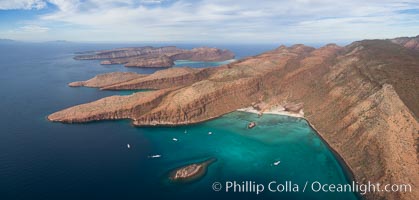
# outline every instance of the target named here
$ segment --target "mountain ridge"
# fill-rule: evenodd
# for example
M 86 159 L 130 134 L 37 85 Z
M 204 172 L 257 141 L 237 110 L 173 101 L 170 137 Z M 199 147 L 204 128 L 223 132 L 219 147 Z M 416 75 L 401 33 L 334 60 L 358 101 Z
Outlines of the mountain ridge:
M 348 165 L 358 182 L 364 183 L 368 181 L 393 184 L 410 183 L 414 189 L 419 187 L 418 148 L 419 136 L 419 125 L 418 120 L 419 110 L 417 85 L 419 85 L 419 52 L 406 46 L 404 42 L 396 43 L 390 40 L 362 40 L 343 47 L 332 44 L 327 45 L 318 49 L 299 44 L 288 47 L 283 46 L 256 56 L 248 57 L 220 67 L 196 70 L 183 70 L 174 68 L 168 73 L 160 72 L 117 84 L 102 84 L 101 89 L 158 89 L 154 91 L 122 97 L 108 97 L 104 99 L 59 111 L 48 116 L 48 120 L 70 123 L 76 123 L 108 119 L 132 119 L 134 125 L 140 126 L 149 125 L 181 125 L 202 122 L 245 107 L 257 104 L 260 110 L 268 109 L 273 106 L 295 103 L 303 103 L 305 117 L 334 150 L 341 156 Z M 366 193 L 366 199 L 414 199 L 419 195 L 419 191 L 413 189 L 411 193 Z M 206 73 L 199 78 L 194 78 L 197 71 Z M 113 103 L 113 98 L 118 98 L 117 103 Z M 93 113 L 89 108 L 95 108 Z M 146 78 L 148 83 L 144 84 Z
M 138 47 L 120 48 L 109 50 L 96 51 L 82 52 L 78 52 L 74 59 L 79 60 L 102 60 L 101 63 L 103 65 L 122 64 L 126 67 L 171 67 L 174 65 L 174 61 L 179 60 L 204 61 L 223 61 L 235 58 L 234 57 L 234 53 L 228 50 L 215 48 L 204 47 L 194 48 L 190 50 L 178 48 L 174 46 L 155 47 L 149 46 L 144 46 L 142 47 Z

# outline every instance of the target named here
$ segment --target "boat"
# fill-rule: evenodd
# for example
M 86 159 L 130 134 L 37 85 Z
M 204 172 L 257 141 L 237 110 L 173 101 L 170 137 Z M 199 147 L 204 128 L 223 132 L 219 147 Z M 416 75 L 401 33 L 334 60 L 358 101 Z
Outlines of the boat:
M 177 141 L 179 140 L 176 138 L 171 139 L 176 142 Z
M 160 155 L 156 154 L 158 155 L 152 155 L 148 157 L 150 158 L 160 158 L 162 156 Z
M 280 164 L 280 161 L 277 161 L 272 164 L 276 166 Z
M 209 135 L 213 134 L 211 133 L 213 132 L 208 132 Z
M 187 134 L 187 130 L 185 130 L 184 133 Z
M 127 148 L 129 149 L 130 148 L 130 144 L 127 144 Z

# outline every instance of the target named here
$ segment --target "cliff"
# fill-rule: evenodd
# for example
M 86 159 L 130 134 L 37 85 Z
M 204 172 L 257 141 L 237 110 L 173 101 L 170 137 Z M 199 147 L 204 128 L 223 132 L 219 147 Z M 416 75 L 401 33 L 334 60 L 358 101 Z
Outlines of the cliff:
M 369 182 L 387 184 L 412 184 L 412 192 L 403 193 L 395 192 L 367 193 L 366 199 L 415 199 L 419 194 L 419 169 L 418 160 L 419 124 L 417 116 L 419 116 L 419 93 L 417 89 L 419 82 L 419 53 L 389 40 L 364 40 L 342 47 L 332 44 L 317 49 L 301 45 L 296 45 L 289 47 L 282 46 L 274 50 L 215 68 L 203 69 L 184 69 L 177 71 L 163 70 L 150 75 L 115 84 L 103 85 L 103 89 L 129 89 L 152 88 L 160 90 L 135 94 L 127 97 L 110 97 L 86 104 L 72 107 L 48 116 L 50 121 L 71 122 L 84 122 L 109 119 L 132 119 L 134 125 L 140 126 L 149 125 L 175 125 L 196 123 L 220 116 L 226 113 L 257 103 L 266 107 L 299 103 L 299 107 L 303 106 L 305 116 L 334 150 L 340 154 L 354 174 L 356 180 L 361 183 Z
M 223 50 L 215 48 L 201 47 L 190 50 L 182 49 L 173 46 L 161 47 L 156 48 L 147 46 L 146 47 L 124 48 L 94 52 L 89 52 L 81 53 L 84 55 L 78 55 L 73 58 L 77 60 L 102 60 L 101 65 L 123 64 L 127 67 L 172 67 L 175 60 L 208 61 L 222 61 L 234 58 L 234 53 L 228 50 Z
M 389 40 L 392 41 L 394 43 L 401 45 L 409 49 L 415 50 L 419 50 L 419 35 L 415 37 L 401 37 Z
M 186 51 L 182 53 L 176 54 L 172 56 L 172 59 L 177 60 L 181 60 L 202 61 L 221 61 L 228 60 L 234 58 L 234 53 L 228 50 L 223 50 L 215 48 L 199 47 L 201 48 L 195 48 L 189 51 Z
M 71 87 L 78 87 L 82 86 L 89 87 L 98 87 L 98 88 L 106 86 L 129 81 L 138 78 L 144 77 L 147 75 L 142 75 L 132 72 L 112 72 L 110 73 L 98 75 L 86 81 L 80 81 L 69 83 L 70 88 Z
M 165 95 L 172 90 L 168 89 L 168 90 L 151 91 L 142 93 L 135 93 L 131 95 L 123 96 L 113 96 L 107 97 L 91 103 L 88 103 L 77 106 L 77 109 L 70 108 L 50 115 L 48 119 L 56 121 L 71 123 L 84 122 L 88 121 L 92 121 L 100 119 L 125 119 L 136 116 L 139 116 L 146 113 L 156 105 L 160 103 Z
M 78 53 L 83 55 L 81 55 L 75 56 L 74 59 L 79 60 L 94 60 L 107 59 L 124 58 L 147 55 L 152 56 L 153 56 L 165 54 L 175 54 L 183 52 L 184 50 L 177 48 L 173 46 L 159 47 L 156 48 L 148 46 L 143 47 L 123 48 L 121 48 L 111 50 L 107 50 L 97 51 L 82 52 Z
M 100 63 L 103 65 L 122 64 L 126 67 L 151 67 L 149 68 L 158 67 L 172 67 L 174 64 L 174 60 L 169 57 L 165 55 L 161 55 L 163 56 L 150 57 L 144 56 L 140 56 L 121 58 L 117 58 L 109 60 L 105 60 Z
M 214 69 L 209 68 L 205 69 L 198 69 L 186 67 L 180 67 L 176 68 L 172 68 L 165 70 L 161 70 L 156 72 L 152 74 L 138 74 L 134 72 L 114 72 L 98 75 L 86 81 L 80 81 L 74 82 L 67 84 L 71 87 L 79 87 L 81 86 L 98 88 L 104 90 L 124 90 L 147 89 L 162 89 L 171 87 L 176 85 L 176 87 L 189 85 L 200 80 L 202 80 L 210 76 Z

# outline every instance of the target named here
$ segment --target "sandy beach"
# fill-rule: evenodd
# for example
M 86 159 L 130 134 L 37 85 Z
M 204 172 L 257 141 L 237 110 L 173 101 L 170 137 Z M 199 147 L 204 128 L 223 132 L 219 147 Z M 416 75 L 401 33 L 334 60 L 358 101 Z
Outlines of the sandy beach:
M 304 114 L 303 110 L 299 110 L 301 111 L 297 113 L 293 112 L 285 111 L 285 108 L 281 106 L 276 106 L 266 110 L 262 111 L 257 110 L 254 108 L 250 106 L 251 107 L 242 108 L 237 110 L 237 111 L 253 113 L 258 114 L 272 114 L 283 115 L 300 118 L 304 118 Z

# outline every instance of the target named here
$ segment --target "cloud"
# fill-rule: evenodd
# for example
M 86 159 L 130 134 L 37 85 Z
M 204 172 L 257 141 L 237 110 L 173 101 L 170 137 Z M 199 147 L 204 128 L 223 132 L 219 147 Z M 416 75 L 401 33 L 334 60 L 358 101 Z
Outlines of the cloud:
M 56 26 L 61 35 L 73 38 L 58 38 L 56 39 L 115 40 L 146 41 L 186 41 L 226 41 L 245 42 L 249 41 L 262 42 L 276 41 L 289 42 L 322 41 L 353 40 L 368 37 L 380 38 L 404 35 L 416 35 L 419 31 L 419 3 L 413 0 L 398 1 L 394 0 L 356 0 L 346 1 L 324 0 L 302 0 L 290 1 L 268 0 L 262 2 L 253 0 L 103 0 L 48 0 L 48 3 L 56 6 L 56 10 L 40 16 L 37 20 L 50 27 Z
M 75 9 L 78 9 L 81 4 L 82 3 L 78 0 L 48 0 L 48 2 L 54 5 L 58 8 L 59 12 L 73 12 L 77 10 Z
M 163 0 L 141 0 L 141 3 L 148 4 L 160 4 L 165 1 Z
M 44 33 L 48 31 L 49 29 L 49 28 L 36 25 L 26 25 L 19 28 L 19 29 L 24 32 L 37 33 Z
M 20 9 L 27 10 L 34 9 L 38 9 L 38 10 L 46 7 L 47 5 L 45 1 L 39 0 L 7 0 L 5 1 L 0 1 L 0 10 L 15 10 Z

